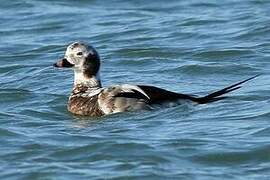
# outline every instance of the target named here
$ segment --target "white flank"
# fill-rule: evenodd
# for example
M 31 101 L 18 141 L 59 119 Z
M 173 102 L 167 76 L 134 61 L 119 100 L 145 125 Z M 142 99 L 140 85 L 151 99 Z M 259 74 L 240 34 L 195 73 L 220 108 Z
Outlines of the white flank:
M 110 107 L 109 109 L 106 103 L 105 102 L 107 101 L 102 101 L 101 98 L 98 98 L 98 105 L 100 109 L 104 114 L 108 114 L 112 113 L 112 109 Z

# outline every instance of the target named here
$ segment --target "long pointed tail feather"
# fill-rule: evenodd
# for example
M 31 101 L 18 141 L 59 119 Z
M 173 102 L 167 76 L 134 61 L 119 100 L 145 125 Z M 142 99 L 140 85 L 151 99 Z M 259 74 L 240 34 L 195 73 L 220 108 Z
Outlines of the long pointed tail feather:
M 220 96 L 228 93 L 238 89 L 242 87 L 238 85 L 240 85 L 259 76 L 260 75 L 256 75 L 240 82 L 236 83 L 232 85 L 222 89 L 218 91 L 216 91 L 203 97 L 198 98 L 197 97 L 195 101 L 200 104 L 203 104 L 212 102 L 220 100 L 225 98 L 227 97 L 220 97 Z

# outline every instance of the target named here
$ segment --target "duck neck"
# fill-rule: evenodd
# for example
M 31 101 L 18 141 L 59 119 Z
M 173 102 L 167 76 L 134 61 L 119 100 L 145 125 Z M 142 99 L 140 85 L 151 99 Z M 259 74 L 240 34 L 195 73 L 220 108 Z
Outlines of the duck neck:
M 102 87 L 99 74 L 98 72 L 96 75 L 90 75 L 92 76 L 87 75 L 83 74 L 85 73 L 79 72 L 75 72 L 74 79 L 74 87 L 79 86 L 83 86 L 89 88 L 98 89 Z

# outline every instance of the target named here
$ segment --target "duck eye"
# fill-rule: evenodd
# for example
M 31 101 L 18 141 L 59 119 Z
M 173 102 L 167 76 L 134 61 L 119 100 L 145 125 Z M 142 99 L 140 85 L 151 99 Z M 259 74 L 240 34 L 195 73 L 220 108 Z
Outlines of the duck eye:
M 80 56 L 84 54 L 82 52 L 78 52 L 77 55 Z

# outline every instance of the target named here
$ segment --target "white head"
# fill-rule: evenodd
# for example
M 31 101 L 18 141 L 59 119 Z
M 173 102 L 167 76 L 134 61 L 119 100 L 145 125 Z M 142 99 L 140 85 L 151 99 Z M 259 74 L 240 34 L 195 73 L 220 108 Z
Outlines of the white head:
M 100 78 L 99 80 L 100 59 L 98 54 L 94 47 L 91 46 L 81 42 L 74 42 L 67 47 L 64 58 L 55 63 L 54 66 L 57 67 L 73 68 L 75 77 L 74 78 L 74 84 L 77 85 L 81 84 L 86 86 L 93 87 L 101 87 Z

